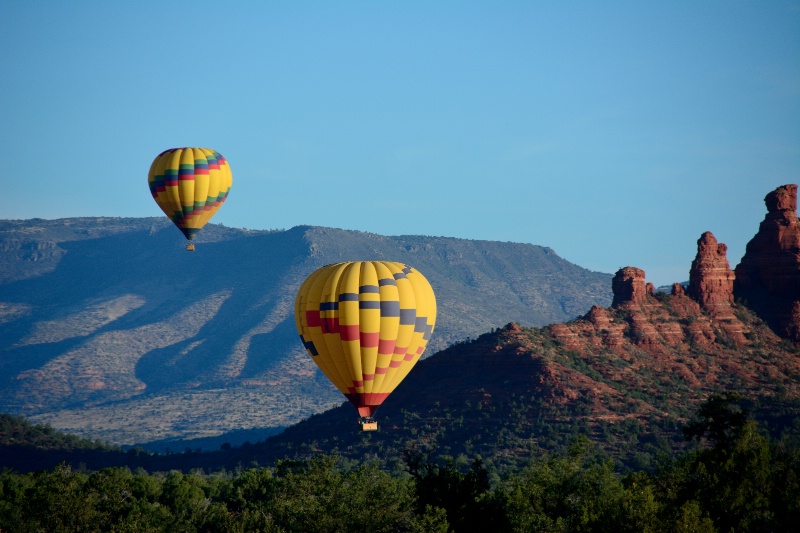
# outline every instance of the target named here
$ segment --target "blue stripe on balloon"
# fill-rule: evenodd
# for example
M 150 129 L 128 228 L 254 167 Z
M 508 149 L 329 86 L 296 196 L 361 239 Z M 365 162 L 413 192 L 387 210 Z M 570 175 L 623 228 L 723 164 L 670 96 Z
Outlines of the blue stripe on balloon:
M 399 317 L 401 312 L 400 309 L 400 303 L 397 301 L 381 301 L 380 304 L 381 314 L 380 312 L 381 317 Z
M 376 285 L 364 285 L 359 287 L 359 293 L 379 293 L 379 287 Z
M 416 316 L 416 309 L 400 309 L 400 325 L 411 325 L 415 324 Z

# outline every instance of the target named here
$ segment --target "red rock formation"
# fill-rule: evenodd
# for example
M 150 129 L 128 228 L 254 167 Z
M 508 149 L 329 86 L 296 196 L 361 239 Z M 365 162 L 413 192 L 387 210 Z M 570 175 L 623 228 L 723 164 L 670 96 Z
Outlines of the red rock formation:
M 645 272 L 638 268 L 629 266 L 621 269 L 617 272 L 612 280 L 612 286 L 613 296 L 612 307 L 618 306 L 629 302 L 642 303 L 647 301 L 647 293 L 645 281 Z
M 586 317 L 593 326 L 596 336 L 592 338 L 591 347 L 606 346 L 612 348 L 623 346 L 625 340 L 624 333 L 626 326 L 622 323 L 615 322 L 611 314 L 607 309 L 597 306 L 593 306 L 587 314 Z
M 703 310 L 708 313 L 713 324 L 727 335 L 728 339 L 741 348 L 749 343 L 745 335 L 749 330 L 735 316 L 732 304 L 734 300 L 733 292 L 735 276 L 734 272 L 730 269 L 726 255 L 727 245 L 718 242 L 711 232 L 704 232 L 698 241 L 698 251 L 690 270 L 690 277 L 687 294 L 697 302 Z
M 800 340 L 800 290 L 800 223 L 797 216 L 797 185 L 791 184 L 779 187 L 767 195 L 764 200 L 768 211 L 756 234 L 747 245 L 745 254 L 735 271 L 734 295 L 745 301 L 749 307 L 755 311 L 781 336 L 795 340 Z
M 730 268 L 726 255 L 727 245 L 718 242 L 712 233 L 707 231 L 697 240 L 698 252 L 691 266 L 689 280 L 688 294 L 697 301 L 704 310 L 711 311 L 721 306 L 729 307 L 733 300 L 734 273 Z
M 616 305 L 607 309 L 595 306 L 584 316 L 568 323 L 548 326 L 546 330 L 557 345 L 570 353 L 572 357 L 581 356 L 592 365 L 606 359 L 615 361 L 613 368 L 606 373 L 621 382 L 627 382 L 626 369 L 655 368 L 687 384 L 690 388 L 717 387 L 719 383 L 711 368 L 724 368 L 754 382 L 761 379 L 758 368 L 728 361 L 727 357 L 739 357 L 745 354 L 761 354 L 762 347 L 754 348 L 745 334 L 754 334 L 760 343 L 779 343 L 779 338 L 766 328 L 756 323 L 757 331 L 751 331 L 749 324 L 756 317 L 744 308 L 734 313 L 735 305 L 726 298 L 719 298 L 720 302 L 705 309 L 694 299 L 683 293 L 681 285 L 672 289 L 675 294 L 650 296 L 645 292 L 644 271 L 630 267 L 618 271 L 614 285 Z M 779 364 L 800 365 L 800 359 L 794 357 Z M 700 241 L 708 246 L 711 240 L 707 237 Z M 564 370 L 559 368 L 554 374 L 562 375 Z M 752 317 L 745 322 L 739 315 Z M 711 250 L 719 250 L 715 243 Z M 707 301 L 714 302 L 716 298 L 712 297 Z M 537 347 L 537 341 L 529 344 Z M 800 304 L 796 309 L 800 315 Z
M 667 332 L 668 340 L 656 325 L 653 319 L 653 313 L 660 314 L 660 309 L 654 296 L 655 291 L 652 283 L 645 282 L 645 272 L 639 268 L 631 267 L 625 267 L 618 271 L 612 281 L 613 300 L 612 307 L 622 308 L 628 312 L 626 321 L 608 330 L 604 338 L 603 344 L 607 346 L 622 346 L 621 337 L 627 326 L 627 331 L 633 343 L 655 353 L 660 353 L 664 351 L 664 343 L 669 344 L 675 341 L 676 335 L 672 332 Z M 678 342 L 683 341 L 682 336 Z M 600 314 L 595 312 L 596 316 Z

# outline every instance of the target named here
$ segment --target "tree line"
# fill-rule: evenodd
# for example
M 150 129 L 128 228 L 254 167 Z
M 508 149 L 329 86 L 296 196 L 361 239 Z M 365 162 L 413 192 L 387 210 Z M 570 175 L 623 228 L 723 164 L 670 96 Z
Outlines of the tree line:
M 458 532 L 462 531 L 635 532 L 678 531 L 692 532 L 790 531 L 800 522 L 800 448 L 785 440 L 774 440 L 759 431 L 735 394 L 711 396 L 683 432 L 697 447 L 679 456 L 658 458 L 655 470 L 617 474 L 614 461 L 584 438 L 578 439 L 566 453 L 533 458 L 522 470 L 501 478 L 491 475 L 478 456 L 465 466 L 452 461 L 433 460 L 423 452 L 408 450 L 404 456 L 405 470 L 402 476 L 384 471 L 379 463 L 356 462 L 331 455 L 319 455 L 307 460 L 283 460 L 268 468 L 253 468 L 232 472 L 148 472 L 120 466 L 90 472 L 61 463 L 58 467 L 24 474 L 5 469 L 0 475 L 0 531 L 74 531 L 269 532 L 292 531 L 325 532 L 355 531 Z

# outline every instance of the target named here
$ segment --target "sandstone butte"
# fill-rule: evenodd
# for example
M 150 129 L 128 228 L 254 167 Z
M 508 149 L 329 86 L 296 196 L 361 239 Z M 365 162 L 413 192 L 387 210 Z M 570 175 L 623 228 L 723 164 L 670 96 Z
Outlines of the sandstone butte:
M 677 283 L 672 286 L 672 296 L 678 300 L 686 296 L 693 302 L 685 304 L 704 312 L 710 324 L 723 330 L 738 347 L 748 344 L 745 334 L 747 329 L 737 318 L 734 312 L 734 301 L 738 300 L 764 320 L 781 337 L 800 342 L 800 225 L 797 214 L 797 185 L 791 184 L 779 187 L 765 196 L 767 213 L 756 234 L 747 245 L 745 254 L 734 272 L 730 267 L 726 255 L 728 246 L 718 242 L 710 230 L 703 233 L 697 241 L 697 254 L 691 265 L 688 288 Z M 613 308 L 624 308 L 632 313 L 632 332 L 641 343 L 654 345 L 663 340 L 668 344 L 687 336 L 671 326 L 658 327 L 646 320 L 642 320 L 642 310 L 658 304 L 652 283 L 646 283 L 644 270 L 629 266 L 619 270 L 612 279 Z M 695 342 L 705 343 L 703 339 L 713 340 L 713 334 L 698 324 L 689 333 Z M 605 323 L 607 311 L 596 306 L 585 317 L 592 323 Z
M 634 400 L 624 399 L 621 390 L 656 391 L 670 390 L 672 395 L 694 401 L 713 391 L 726 388 L 757 390 L 761 395 L 800 397 L 800 356 L 784 339 L 798 340 L 800 329 L 800 232 L 796 211 L 796 185 L 785 185 L 766 196 L 768 213 L 734 273 L 726 259 L 727 247 L 710 232 L 703 233 L 697 241 L 697 254 L 691 265 L 688 287 L 675 283 L 670 294 L 656 293 L 641 269 L 630 266 L 620 269 L 612 279 L 613 301 L 610 308 L 595 306 L 585 315 L 567 323 L 550 325 L 540 330 L 529 330 L 510 323 L 499 334 L 494 352 L 498 355 L 512 352 L 535 365 L 543 396 L 556 403 L 568 402 L 580 397 L 593 403 L 594 416 L 609 419 L 627 417 L 611 405 Z M 598 373 L 594 379 L 572 368 L 579 359 Z M 635 400 L 642 404 L 634 410 L 658 414 L 662 409 L 647 401 Z M 508 361 L 518 375 L 527 373 L 515 363 Z M 573 362 L 562 361 L 559 352 L 573 358 Z M 560 347 L 560 352 L 551 351 L 548 342 Z M 459 352 L 461 362 L 469 359 Z
M 751 309 L 743 305 L 735 293 L 736 276 L 727 259 L 727 247 L 707 231 L 699 237 L 687 287 L 676 283 L 669 294 L 656 292 L 641 269 L 629 266 L 619 270 L 612 280 L 613 302 L 609 308 L 594 306 L 584 315 L 571 321 L 538 328 L 524 328 L 513 322 L 467 343 L 452 346 L 423 361 L 413 370 L 413 377 L 396 390 L 383 410 L 385 434 L 402 430 L 402 421 L 407 413 L 422 413 L 428 424 L 447 419 L 441 413 L 464 413 L 465 419 L 498 421 L 509 416 L 525 432 L 528 422 L 518 416 L 536 400 L 535 415 L 552 423 L 585 424 L 594 431 L 624 431 L 613 427 L 617 421 L 637 421 L 652 427 L 663 421 L 685 420 L 692 416 L 696 405 L 712 393 L 726 390 L 739 391 L 762 404 L 766 412 L 794 416 L 796 403 L 800 396 L 800 346 L 781 337 Z M 771 206 L 783 205 L 768 195 L 768 221 L 777 218 Z M 756 245 L 748 247 L 748 262 L 760 251 Z M 768 223 L 753 240 L 759 243 L 764 231 L 774 231 Z M 796 266 L 793 274 L 786 272 L 784 284 L 798 277 Z M 466 403 L 481 410 L 460 411 Z M 763 244 L 768 254 L 782 254 Z M 793 194 L 794 186 L 778 189 Z M 779 216 L 794 220 L 788 213 Z
M 797 214 L 797 184 L 780 186 L 765 197 L 767 213 L 756 234 L 747 245 L 744 256 L 735 270 L 734 295 L 765 320 L 779 336 L 796 341 L 800 340 L 800 225 Z

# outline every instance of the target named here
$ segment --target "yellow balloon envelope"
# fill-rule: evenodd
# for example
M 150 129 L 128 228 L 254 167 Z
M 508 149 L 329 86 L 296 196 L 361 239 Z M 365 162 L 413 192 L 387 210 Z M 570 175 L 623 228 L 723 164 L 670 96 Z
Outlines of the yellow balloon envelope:
M 148 181 L 151 193 L 156 202 L 162 210 L 184 234 L 187 239 L 191 241 L 225 201 L 232 185 L 232 174 L 226 159 L 216 151 L 205 148 L 173 148 L 163 152 L 156 157 L 150 168 Z
M 425 277 L 415 269 L 398 262 L 376 261 L 356 261 L 329 265 L 316 270 L 301 285 L 295 301 L 295 321 L 302 341 L 309 354 L 332 383 L 356 406 L 361 417 L 371 417 L 377 408 L 405 377 L 420 358 L 433 332 L 437 311 L 434 292 Z

